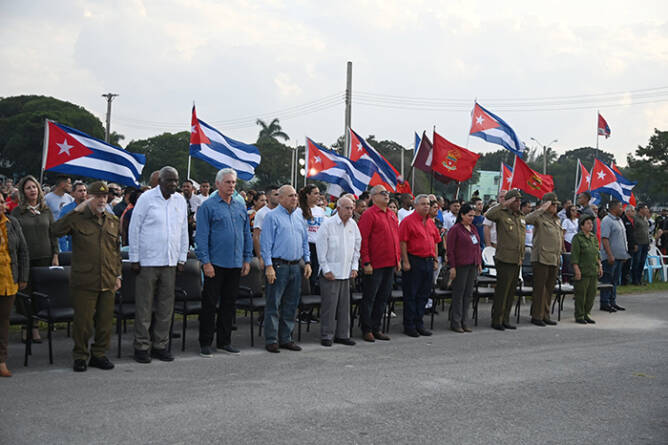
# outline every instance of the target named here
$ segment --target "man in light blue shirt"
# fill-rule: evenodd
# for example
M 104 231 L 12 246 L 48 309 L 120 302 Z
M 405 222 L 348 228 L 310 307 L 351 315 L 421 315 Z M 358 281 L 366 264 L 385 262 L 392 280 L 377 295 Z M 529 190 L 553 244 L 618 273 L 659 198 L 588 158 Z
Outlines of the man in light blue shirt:
M 235 304 L 239 290 L 240 277 L 249 274 L 252 255 L 252 240 L 249 221 L 245 206 L 233 198 L 237 179 L 236 171 L 226 167 L 217 173 L 215 183 L 218 191 L 201 204 L 197 212 L 196 254 L 203 266 L 204 280 L 199 336 L 201 357 L 212 358 L 210 347 L 215 329 L 217 348 L 232 353 L 240 352 L 231 345 L 231 332 L 236 309 Z
M 608 215 L 603 218 L 600 229 L 601 241 L 601 247 L 600 252 L 603 271 L 601 282 L 611 284 L 612 288 L 605 288 L 600 290 L 600 310 L 608 312 L 614 312 L 626 310 L 617 304 L 616 299 L 616 288 L 620 281 L 623 264 L 630 256 L 627 250 L 627 246 L 626 231 L 623 223 L 620 218 L 623 212 L 622 203 L 613 199 L 609 204 Z
M 266 279 L 265 338 L 266 348 L 269 352 L 278 353 L 280 348 L 296 351 L 302 350 L 291 338 L 301 291 L 301 273 L 300 258 L 305 261 L 304 276 L 307 280 L 311 276 L 310 255 L 306 226 L 303 218 L 299 212 L 295 212 L 298 202 L 298 195 L 294 188 L 289 185 L 284 185 L 279 190 L 279 206 L 267 213 L 263 222 L 260 238 L 261 253 L 264 261 Z

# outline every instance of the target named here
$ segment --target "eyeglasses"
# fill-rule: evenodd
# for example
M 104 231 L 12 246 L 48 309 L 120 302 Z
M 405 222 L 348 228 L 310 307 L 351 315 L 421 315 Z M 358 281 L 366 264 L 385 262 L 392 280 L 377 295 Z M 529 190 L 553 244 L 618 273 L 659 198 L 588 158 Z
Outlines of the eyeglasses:
M 381 191 L 376 194 L 380 194 L 384 196 L 389 196 L 390 194 L 389 192 L 384 190 L 385 191 Z

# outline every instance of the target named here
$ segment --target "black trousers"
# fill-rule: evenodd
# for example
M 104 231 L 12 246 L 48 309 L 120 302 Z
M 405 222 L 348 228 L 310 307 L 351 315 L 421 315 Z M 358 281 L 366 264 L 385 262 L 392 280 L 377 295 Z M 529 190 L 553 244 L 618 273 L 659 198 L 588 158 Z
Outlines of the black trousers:
M 362 274 L 363 294 L 361 305 L 361 327 L 363 333 L 371 332 L 375 333 L 380 331 L 382 318 L 386 304 L 391 294 L 394 277 L 394 267 L 387 267 L 383 268 L 374 269 L 371 275 Z
M 212 343 L 215 330 L 218 347 L 225 346 L 231 344 L 231 333 L 236 307 L 236 300 L 239 292 L 240 274 L 241 268 L 223 268 L 214 265 L 215 276 L 211 279 L 205 276 L 204 281 L 202 299 L 202 307 L 199 319 L 200 320 L 199 337 L 200 346 L 208 346 Z
M 309 243 L 310 257 L 311 266 L 312 272 L 309 281 L 310 288 L 311 294 L 316 295 L 320 295 L 319 269 L 319 263 L 317 254 L 316 243 Z

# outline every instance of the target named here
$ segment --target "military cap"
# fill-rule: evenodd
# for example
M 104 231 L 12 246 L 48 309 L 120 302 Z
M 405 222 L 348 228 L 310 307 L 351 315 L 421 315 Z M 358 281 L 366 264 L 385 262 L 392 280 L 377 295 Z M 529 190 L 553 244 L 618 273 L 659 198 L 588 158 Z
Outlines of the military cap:
M 561 203 L 558 198 L 555 192 L 550 192 L 548 193 L 547 193 L 543 196 L 542 201 L 543 202 L 551 201 L 552 204 L 561 205 Z
M 522 196 L 521 195 L 520 191 L 517 189 L 513 189 L 509 191 L 508 191 L 505 196 L 504 199 L 507 200 L 514 198 L 521 199 Z
M 88 189 L 87 193 L 90 195 L 105 195 L 109 193 L 109 188 L 106 182 L 102 181 L 96 181 L 89 186 Z
M 595 219 L 594 215 L 588 214 L 584 213 L 586 214 L 582 214 L 579 218 L 579 226 L 583 226 L 586 221 L 588 220 L 592 220 L 593 223 Z

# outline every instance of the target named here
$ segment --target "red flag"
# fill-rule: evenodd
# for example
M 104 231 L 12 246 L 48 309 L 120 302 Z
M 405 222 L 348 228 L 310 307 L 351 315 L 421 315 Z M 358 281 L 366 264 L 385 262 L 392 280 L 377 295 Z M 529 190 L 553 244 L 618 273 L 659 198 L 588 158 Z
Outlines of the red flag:
M 323 153 L 313 141 L 306 137 L 308 158 L 307 167 L 308 165 L 307 177 L 315 176 L 323 170 L 326 170 L 336 166 L 336 163 L 330 159 L 327 155 Z
M 578 195 L 583 192 L 589 190 L 590 187 L 591 177 L 589 173 L 582 163 L 578 160 L 578 165 L 580 169 L 580 177 L 579 182 L 576 186 L 576 194 Z
M 616 177 L 613 171 L 609 167 L 599 160 L 595 159 L 594 165 L 591 173 L 590 190 L 596 190 L 609 184 L 616 182 Z
M 502 162 L 502 173 L 501 178 L 500 191 L 508 191 L 511 189 L 512 177 L 512 172 L 513 172 L 512 168 Z
M 611 132 L 610 128 L 607 123 L 605 119 L 598 113 L 597 135 L 604 135 L 606 139 L 610 136 Z
M 637 201 L 635 196 L 633 192 L 631 192 L 631 195 L 629 199 L 629 204 L 634 207 L 637 205 Z M 618 173 L 618 174 L 623 176 L 621 172 L 618 168 L 613 162 L 611 165 L 613 170 Z M 626 205 L 623 206 L 626 207 Z
M 451 143 L 434 131 L 432 170 L 436 172 L 460 182 L 466 181 L 472 177 L 474 168 L 480 155 Z
M 404 180 L 403 182 L 398 181 L 396 191 L 397 193 L 406 194 L 413 196 L 411 187 L 408 181 Z
M 545 193 L 552 192 L 554 189 L 554 184 L 552 176 L 541 174 L 533 170 L 520 158 L 516 156 L 513 171 L 513 178 L 511 187 L 522 190 L 531 195 L 541 199 Z
M 192 145 L 207 144 L 211 144 L 209 139 L 202 130 L 197 117 L 196 112 L 194 104 L 192 109 L 191 128 L 191 133 L 190 144 Z

